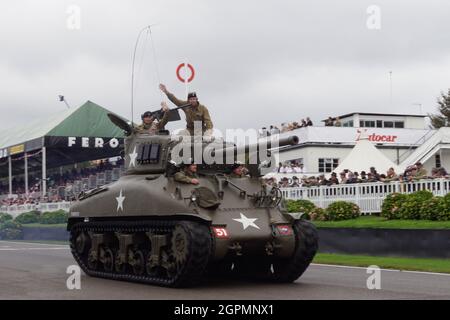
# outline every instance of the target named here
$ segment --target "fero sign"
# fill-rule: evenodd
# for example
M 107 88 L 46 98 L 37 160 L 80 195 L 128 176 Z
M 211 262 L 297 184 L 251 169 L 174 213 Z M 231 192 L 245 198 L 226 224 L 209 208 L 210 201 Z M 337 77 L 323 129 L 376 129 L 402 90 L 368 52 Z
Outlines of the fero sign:
M 192 65 L 190 64 L 182 63 L 177 67 L 176 72 L 177 77 L 182 83 L 190 82 L 194 79 L 195 73 L 195 71 Z M 186 64 L 187 66 L 187 67 L 190 71 L 190 75 L 186 80 L 181 74 L 181 69 L 186 68 Z M 187 74 L 187 72 L 184 73 Z

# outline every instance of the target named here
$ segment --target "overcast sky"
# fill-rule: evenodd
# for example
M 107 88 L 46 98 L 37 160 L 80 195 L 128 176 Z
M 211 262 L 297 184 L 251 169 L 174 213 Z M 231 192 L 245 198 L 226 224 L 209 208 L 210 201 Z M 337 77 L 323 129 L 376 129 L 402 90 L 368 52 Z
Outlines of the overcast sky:
M 176 67 L 186 60 L 194 66 L 197 75 L 189 87 L 197 92 L 200 101 L 209 108 L 215 126 L 221 130 L 228 128 L 248 128 L 299 120 L 309 115 L 315 124 L 329 115 L 334 116 L 354 111 L 369 112 L 419 113 L 418 103 L 422 104 L 423 113 L 436 111 L 436 96 L 450 87 L 450 44 L 448 33 L 450 29 L 450 4 L 449 0 L 409 1 L 367 1 L 363 0 L 343 1 L 266 0 L 262 1 L 162 0 L 107 1 L 91 0 L 29 0 L 2 0 L 0 4 L 0 103 L 1 109 L 0 124 L 3 129 L 25 123 L 29 120 L 59 112 L 66 107 L 56 97 L 62 93 L 74 108 L 90 100 L 130 119 L 131 66 L 133 50 L 139 30 L 149 24 L 157 24 L 153 29 L 154 49 L 147 34 L 143 34 L 137 52 L 135 75 L 135 121 L 140 120 L 139 115 L 151 106 L 157 107 L 162 98 L 157 86 L 159 77 L 176 96 L 184 97 L 184 86 L 175 76 Z M 380 8 L 380 29 L 368 29 L 367 21 L 374 28 L 375 15 L 366 11 L 372 4 Z M 80 29 L 73 29 L 74 11 L 68 10 L 72 4 L 80 8 Z M 389 71 L 392 71 L 392 104 L 390 97 Z M 171 123 L 170 128 L 181 127 L 184 123 Z

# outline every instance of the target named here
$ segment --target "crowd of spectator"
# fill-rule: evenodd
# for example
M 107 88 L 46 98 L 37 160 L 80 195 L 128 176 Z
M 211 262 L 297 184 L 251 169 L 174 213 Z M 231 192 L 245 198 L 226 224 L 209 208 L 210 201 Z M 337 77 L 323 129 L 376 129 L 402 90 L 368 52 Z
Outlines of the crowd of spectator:
M 339 117 L 337 117 L 333 119 L 332 117 L 327 117 L 329 118 L 325 120 L 325 126 L 331 126 L 340 127 L 342 126 L 342 122 L 341 122 Z
M 265 184 L 273 186 L 277 186 L 281 188 L 294 187 L 328 186 L 342 184 L 366 183 L 377 182 L 389 182 L 393 181 L 408 182 L 417 181 L 423 179 L 450 178 L 450 176 L 443 167 L 437 168 L 433 168 L 430 175 L 420 162 L 418 162 L 413 165 L 407 167 L 403 173 L 399 174 L 395 172 L 394 168 L 389 168 L 386 173 L 378 173 L 375 167 L 371 167 L 367 172 L 363 171 L 359 172 L 346 169 L 339 173 L 332 172 L 330 177 L 327 179 L 324 174 L 316 176 L 304 176 L 300 177 L 294 176 L 290 179 L 287 177 L 283 177 L 279 182 L 275 177 L 265 178 Z M 289 171 L 283 172 L 278 170 L 279 173 L 292 173 L 297 171 Z M 290 165 L 285 163 L 281 167 L 282 169 Z
M 274 172 L 279 173 L 307 173 L 306 169 L 302 163 L 296 160 L 292 160 L 294 161 L 287 161 L 283 163 L 280 162 L 277 168 L 274 169 Z
M 33 204 L 55 202 L 59 202 L 65 200 L 70 200 L 64 195 L 71 195 L 75 181 L 83 179 L 119 167 L 124 164 L 123 158 L 117 161 L 112 163 L 107 160 L 100 160 L 95 165 L 79 169 L 74 168 L 62 173 L 54 173 L 49 175 L 47 179 L 47 195 L 43 197 L 41 195 L 41 178 L 30 175 L 29 180 L 31 186 L 27 195 L 24 187 L 25 183 L 23 178 L 18 179 L 14 176 L 12 183 L 14 197 L 4 197 L 0 201 L 0 205 L 16 205 Z M 0 195 L 5 195 L 9 194 L 9 184 L 0 182 Z M 64 188 L 64 194 L 58 191 L 62 188 Z
M 313 126 L 313 124 L 310 118 L 308 117 L 307 117 L 298 122 L 286 123 L 282 123 L 280 127 L 274 125 L 270 125 L 270 127 L 269 128 L 265 127 L 261 128 L 259 132 L 260 137 L 265 137 L 273 135 L 290 131 L 304 127 Z

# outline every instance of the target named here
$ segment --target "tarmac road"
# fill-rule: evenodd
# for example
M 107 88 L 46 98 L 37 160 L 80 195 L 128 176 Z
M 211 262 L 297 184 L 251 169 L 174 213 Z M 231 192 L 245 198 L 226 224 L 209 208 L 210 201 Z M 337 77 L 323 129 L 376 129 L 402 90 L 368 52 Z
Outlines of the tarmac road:
M 76 264 L 72 257 L 68 246 L 18 242 L 0 241 L 0 299 L 160 299 L 169 300 L 184 299 L 203 300 L 218 299 L 236 300 L 247 299 L 392 299 L 450 299 L 450 275 L 416 272 L 381 270 L 381 290 L 368 290 L 366 284 L 368 275 L 365 268 L 343 267 L 324 265 L 311 265 L 301 278 L 292 284 L 277 284 L 236 281 L 224 281 L 216 280 L 196 288 L 182 289 L 174 289 L 88 277 L 82 273 L 80 290 L 67 290 L 66 281 L 69 276 L 66 272 L 68 266 Z

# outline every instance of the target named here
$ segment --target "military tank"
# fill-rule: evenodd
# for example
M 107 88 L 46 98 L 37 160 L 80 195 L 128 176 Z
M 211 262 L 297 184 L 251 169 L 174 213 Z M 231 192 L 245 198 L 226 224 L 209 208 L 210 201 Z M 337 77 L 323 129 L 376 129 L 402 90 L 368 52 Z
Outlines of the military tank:
M 171 287 L 183 287 L 194 286 L 209 276 L 240 276 L 278 282 L 291 282 L 300 277 L 310 264 L 318 248 L 318 238 L 316 228 L 299 213 L 287 213 L 280 188 L 262 185 L 260 171 L 263 164 L 260 158 L 255 164 L 248 164 L 249 175 L 244 177 L 232 177 L 231 172 L 236 164 L 222 164 L 218 161 L 198 164 L 198 185 L 175 182 L 174 175 L 181 165 L 175 161 L 174 149 L 185 150 L 196 145 L 192 140 L 197 138 L 183 139 L 169 135 L 168 131 L 161 131 L 154 135 L 138 133 L 123 120 L 109 113 L 110 120 L 125 131 L 125 174 L 117 181 L 81 194 L 70 208 L 67 229 L 70 233 L 70 245 L 73 256 L 85 273 L 90 276 Z M 208 141 L 202 140 L 196 144 L 202 149 L 211 148 L 214 155 L 231 153 L 235 160 L 243 152 L 247 160 L 251 152 L 259 151 L 258 146 L 252 150 L 251 145 L 238 146 L 218 140 Z M 298 144 L 298 136 L 292 136 L 279 140 L 279 146 Z M 272 143 L 268 141 L 263 146 L 270 148 Z

